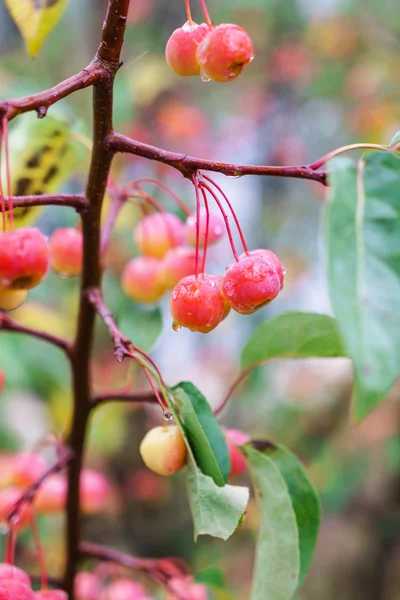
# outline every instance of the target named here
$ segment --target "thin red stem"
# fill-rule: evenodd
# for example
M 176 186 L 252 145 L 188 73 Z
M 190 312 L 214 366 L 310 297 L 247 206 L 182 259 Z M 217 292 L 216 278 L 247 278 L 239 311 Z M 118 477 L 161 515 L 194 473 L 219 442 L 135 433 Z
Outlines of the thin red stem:
M 40 534 L 36 518 L 33 514 L 31 521 L 31 527 L 37 553 L 41 576 L 41 586 L 45 591 L 48 587 L 48 578 L 45 557 L 42 545 L 40 539 Z
M 134 184 L 148 183 L 153 185 L 157 187 L 162 190 L 171 197 L 171 198 L 176 204 L 186 215 L 190 215 L 190 210 L 178 196 L 171 190 L 167 186 L 156 180 L 151 178 L 142 178 L 134 182 Z
M 147 368 L 143 368 L 143 370 L 153 391 L 153 392 L 157 399 L 157 401 L 163 410 L 167 410 L 167 406 L 166 404 L 163 400 L 158 390 L 155 385 L 149 372 Z
M 224 219 L 227 232 L 232 251 L 234 258 L 237 263 L 239 259 L 238 255 L 233 238 L 228 216 L 225 212 L 220 200 L 214 191 L 210 188 L 208 184 L 201 182 L 200 185 L 202 188 L 206 189 L 213 198 L 217 204 L 219 208 Z
M 14 227 L 14 221 L 12 199 L 11 174 L 10 171 L 9 148 L 8 131 L 8 120 L 5 116 L 2 123 L 2 136 L 4 140 L 5 160 L 6 174 L 7 188 L 7 192 L 9 200 L 9 218 L 10 230 L 13 231 Z
M 15 551 L 17 538 L 17 525 L 11 525 L 9 531 L 6 549 L 5 556 L 5 562 L 9 564 L 14 564 L 15 555 Z
M 224 199 L 228 206 L 236 225 L 241 241 L 244 251 L 247 255 L 248 249 L 244 236 L 243 232 L 236 214 L 230 201 L 220 186 L 213 180 L 209 176 L 202 174 L 202 177 L 212 184 L 217 189 Z
M 199 268 L 199 243 L 200 233 L 199 229 L 200 221 L 200 193 L 199 186 L 197 178 L 197 174 L 192 175 L 192 181 L 195 188 L 196 200 L 196 234 L 195 257 L 195 277 L 198 278 Z
M 185 5 L 187 17 L 187 20 L 191 23 L 192 23 L 192 19 L 190 6 L 190 2 L 189 0 L 185 0 Z
M 208 201 L 207 197 L 206 192 L 204 189 L 200 189 L 202 194 L 205 207 L 206 215 L 206 223 L 204 241 L 204 246 L 202 264 L 202 273 L 204 274 L 205 270 L 208 245 L 209 231 L 209 225 L 210 217 Z
M 210 17 L 206 4 L 205 0 L 200 0 L 200 3 L 205 19 L 206 22 L 209 27 L 213 27 L 213 23 Z

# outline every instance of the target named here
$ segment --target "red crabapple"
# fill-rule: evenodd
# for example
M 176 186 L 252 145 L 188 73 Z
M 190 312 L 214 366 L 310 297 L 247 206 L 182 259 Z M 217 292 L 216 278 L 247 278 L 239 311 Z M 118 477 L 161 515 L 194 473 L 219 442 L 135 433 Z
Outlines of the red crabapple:
M 14 456 L 12 462 L 12 484 L 19 487 L 27 487 L 41 477 L 46 470 L 47 466 L 46 461 L 39 455 L 34 453 L 24 452 L 23 453 L 19 453 Z
M 196 270 L 196 253 L 193 249 L 181 246 L 170 249 L 162 260 L 160 270 L 160 278 L 162 282 L 167 289 L 172 289 L 184 277 L 194 274 Z M 199 261 L 201 261 L 201 257 L 199 257 Z
M 245 458 L 237 447 L 238 445 L 242 445 L 250 441 L 250 436 L 242 431 L 234 429 L 227 429 L 225 436 L 230 456 L 231 468 L 228 478 L 229 480 L 241 474 L 247 470 L 247 464 Z
M 197 60 L 196 53 L 198 45 L 205 37 L 209 33 L 210 29 L 206 23 L 199 24 L 192 21 L 187 21 L 183 26 L 175 30 L 171 35 L 167 43 L 165 53 L 167 62 L 170 68 L 177 74 L 184 77 L 198 75 L 200 74 L 200 68 Z
M 0 288 L 0 310 L 7 311 L 15 310 L 17 308 L 26 300 L 28 294 L 28 290 L 19 289 L 13 290 Z
M 5 374 L 3 370 L 1 368 L 0 371 L 0 395 L 3 392 L 5 384 Z
M 25 228 L 0 234 L 0 287 L 7 289 L 29 289 L 38 285 L 45 276 L 48 270 L 50 261 L 50 252 L 46 237 L 36 228 Z
M 229 24 L 221 24 L 214 28 L 204 40 L 199 45 L 197 51 L 197 59 L 202 72 L 211 79 L 218 82 L 227 82 L 235 79 L 254 58 L 254 51 L 252 42 L 250 37 L 244 29 L 236 25 L 227 23 Z
M 4 580 L 0 581 L 0 600 L 34 600 L 35 595 L 31 588 L 27 585 L 17 580 Z
M 67 480 L 63 475 L 55 474 L 57 475 L 52 475 L 45 480 L 40 488 L 34 501 L 34 508 L 40 513 L 48 513 L 61 512 L 65 509 L 67 493 Z
M 82 232 L 75 228 L 60 228 L 54 231 L 49 241 L 51 253 L 51 264 L 54 271 L 60 275 L 66 277 L 79 275 L 81 273 L 82 265 L 83 243 Z
M 224 221 L 218 214 L 210 213 L 209 215 L 208 244 L 211 245 L 217 242 L 224 235 Z M 189 216 L 186 222 L 184 232 L 186 241 L 194 247 L 196 244 L 196 222 L 197 218 L 195 213 L 194 215 Z M 207 217 L 206 212 L 201 212 L 199 222 L 199 246 L 204 248 L 205 242 L 205 237 Z
M 183 223 L 178 217 L 171 213 L 164 213 L 152 214 L 143 218 L 136 226 L 134 232 L 134 240 L 141 254 L 156 258 L 162 258 L 170 248 L 181 245 L 183 241 Z
M 276 254 L 269 250 L 265 249 L 257 249 L 246 253 L 248 254 L 244 253 L 238 257 L 241 259 L 247 256 L 254 256 L 258 257 L 266 262 L 272 263 L 275 267 L 280 280 L 282 290 L 284 283 L 285 269 Z
M 21 569 L 11 564 L 7 563 L 0 563 L 0 582 L 4 580 L 13 580 L 18 581 L 30 587 L 31 583 L 29 575 Z
M 222 294 L 222 289 L 223 277 L 219 275 L 208 275 L 208 278 L 213 281 L 217 283 L 217 284 L 220 288 Z M 222 321 L 227 317 L 231 310 L 231 308 L 229 304 L 224 297 L 224 311 L 223 316 L 221 321 Z
M 234 310 L 242 314 L 249 314 L 270 303 L 279 293 L 281 286 L 281 282 L 274 265 L 261 259 L 259 255 L 254 256 L 246 256 L 229 266 L 223 279 L 222 292 L 227 301 Z
M 46 590 L 41 590 L 34 593 L 34 596 L 35 600 L 68 600 L 68 596 L 65 591 L 61 590 L 56 590 L 44 589 Z
M 125 267 L 122 274 L 122 287 L 126 295 L 133 301 L 144 303 L 153 303 L 159 300 L 165 291 L 165 287 L 160 277 L 161 261 L 155 258 L 148 256 L 140 256 L 132 259 Z
M 8 516 L 14 508 L 16 502 L 20 500 L 21 496 L 21 490 L 16 487 L 9 487 L 0 491 L 0 521 L 6 521 Z M 32 514 L 32 506 L 26 502 L 21 508 L 13 524 L 19 527 L 27 525 L 31 522 Z
M 214 277 L 203 274 L 197 278 L 194 276 L 189 276 L 184 278 L 176 285 L 171 295 L 170 304 L 171 313 L 174 323 L 174 328 L 184 327 L 195 332 L 207 333 L 215 329 L 224 317 L 225 311 L 225 301 L 221 291 L 221 287 Z
M 143 586 L 139 583 L 127 578 L 120 578 L 110 583 L 103 592 L 101 596 L 101 600 L 150 600 Z
M 104 476 L 100 473 L 90 469 L 83 469 L 81 474 L 80 483 L 80 498 L 83 512 L 88 513 L 94 513 L 102 511 L 106 507 L 110 492 L 110 487 L 108 482 Z
M 81 572 L 76 575 L 74 583 L 75 599 L 78 600 L 99 600 L 101 593 L 101 584 L 99 579 L 94 573 L 86 572 Z
M 149 469 L 161 475 L 171 475 L 182 469 L 186 463 L 187 451 L 184 439 L 178 427 L 173 425 L 167 426 L 165 425 L 156 427 L 147 432 L 140 445 L 140 452 L 144 462 Z

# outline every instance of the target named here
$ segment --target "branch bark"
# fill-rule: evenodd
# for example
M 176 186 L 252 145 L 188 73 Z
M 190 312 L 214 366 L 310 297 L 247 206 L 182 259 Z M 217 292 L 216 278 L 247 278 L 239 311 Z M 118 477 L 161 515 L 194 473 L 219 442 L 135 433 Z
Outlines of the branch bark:
M 53 345 L 61 349 L 71 361 L 72 346 L 67 340 L 42 331 L 23 326 L 14 321 L 4 313 L 0 313 L 0 330 L 23 334 L 40 339 Z
M 79 213 L 85 211 L 88 206 L 85 196 L 82 194 L 59 194 L 55 195 L 49 194 L 44 194 L 42 195 L 14 196 L 15 197 L 4 197 L 5 203 L 5 208 L 8 212 L 10 208 L 10 199 L 13 208 L 27 208 L 39 206 L 47 206 L 51 205 L 55 206 L 70 207 L 75 209 Z
M 100 394 L 93 397 L 92 402 L 92 410 L 103 404 L 111 402 L 134 403 L 157 403 L 158 401 L 153 391 L 144 391 L 142 392 L 132 393 L 128 393 L 120 392 Z
M 316 181 L 327 186 L 327 176 L 325 172 L 315 170 L 309 166 L 263 166 L 232 164 L 191 157 L 180 153 L 172 152 L 134 140 L 121 134 L 113 133 L 107 137 L 107 146 L 114 152 L 127 153 L 164 163 L 180 171 L 184 177 L 190 178 L 199 170 L 218 172 L 225 175 L 233 177 L 240 177 L 246 175 L 271 176 L 278 177 L 293 178 Z

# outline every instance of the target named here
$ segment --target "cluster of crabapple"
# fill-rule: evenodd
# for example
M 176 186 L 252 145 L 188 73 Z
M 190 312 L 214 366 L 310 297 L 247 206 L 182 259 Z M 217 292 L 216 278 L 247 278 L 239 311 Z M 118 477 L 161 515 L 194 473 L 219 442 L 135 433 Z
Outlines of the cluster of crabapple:
M 48 242 L 47 236 L 42 234 L 38 228 L 30 227 L 0 233 L 0 310 L 13 310 L 22 304 L 27 297 L 29 290 L 40 284 L 48 272 L 50 265 L 57 274 L 66 277 L 80 274 L 82 262 L 82 233 L 78 229 L 70 228 L 61 228 L 55 231 Z
M 140 452 L 144 462 L 148 468 L 160 475 L 167 476 L 171 475 L 181 470 L 187 464 L 187 450 L 186 443 L 178 426 L 172 425 L 163 425 L 154 428 L 147 432 L 140 445 Z M 245 460 L 237 446 L 242 445 L 249 441 L 249 436 L 239 430 L 233 429 L 225 430 L 225 437 L 229 452 L 231 468 L 228 478 L 229 480 L 243 473 L 247 468 Z
M 183 26 L 174 31 L 167 42 L 165 54 L 168 65 L 177 74 L 184 77 L 200 75 L 203 81 L 212 80 L 218 82 L 228 82 L 234 80 L 247 66 L 254 59 L 254 51 L 252 41 L 249 35 L 244 29 L 237 25 L 229 23 L 225 23 L 215 26 L 210 22 L 198 24 L 193 21 L 188 12 L 188 19 Z

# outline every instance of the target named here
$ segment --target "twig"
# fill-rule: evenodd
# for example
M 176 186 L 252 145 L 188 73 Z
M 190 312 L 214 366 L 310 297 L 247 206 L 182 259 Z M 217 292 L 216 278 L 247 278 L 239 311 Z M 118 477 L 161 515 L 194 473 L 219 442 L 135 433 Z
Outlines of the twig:
M 11 197 L 11 206 L 14 208 L 29 208 L 39 206 L 50 206 L 50 205 L 74 208 L 79 213 L 80 213 L 87 209 L 88 205 L 83 194 L 59 194 L 55 195 L 49 194 L 45 194 L 41 195 L 15 196 Z M 9 211 L 10 205 L 10 197 L 4 197 L 5 203 L 5 210 Z
M 111 402 L 134 403 L 157 403 L 157 399 L 153 391 L 144 391 L 143 392 L 131 393 L 127 393 L 121 392 L 100 394 L 93 397 L 91 406 L 94 409 L 103 404 Z
M 54 335 L 34 329 L 20 325 L 11 319 L 5 313 L 0 313 L 0 330 L 23 334 L 40 339 L 60 348 L 65 353 L 70 360 L 71 358 L 71 350 L 72 350 L 70 342 L 64 339 Z

